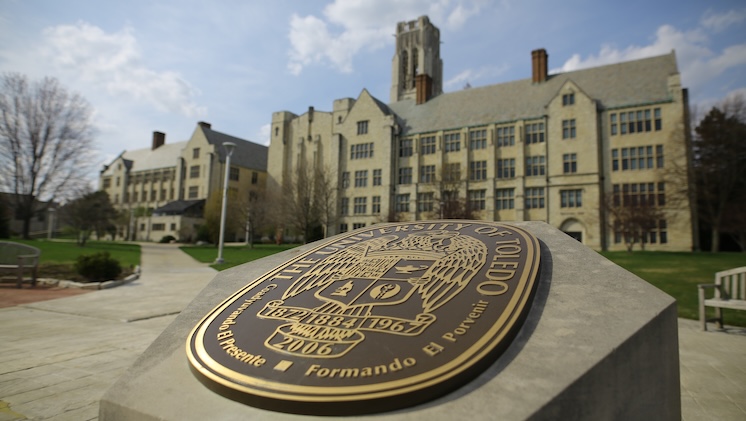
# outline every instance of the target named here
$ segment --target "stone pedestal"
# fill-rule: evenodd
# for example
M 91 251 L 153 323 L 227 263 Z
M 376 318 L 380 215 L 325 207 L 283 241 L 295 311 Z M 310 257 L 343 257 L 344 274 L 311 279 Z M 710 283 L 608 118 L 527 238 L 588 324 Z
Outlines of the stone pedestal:
M 481 375 L 466 385 L 442 397 L 418 406 L 369 416 L 376 419 L 446 420 L 461 419 L 481 420 L 564 419 L 640 419 L 677 420 L 681 418 L 676 304 L 675 300 L 549 225 L 541 222 L 520 222 L 514 224 L 534 234 L 542 244 L 539 282 L 535 298 L 523 327 L 508 349 Z M 190 331 L 211 309 L 252 280 L 313 245 L 308 245 L 221 272 L 158 338 L 129 370 L 107 392 L 100 402 L 100 420 L 293 420 L 316 417 L 295 415 L 262 410 L 227 399 L 209 390 L 191 373 L 185 352 L 185 341 Z

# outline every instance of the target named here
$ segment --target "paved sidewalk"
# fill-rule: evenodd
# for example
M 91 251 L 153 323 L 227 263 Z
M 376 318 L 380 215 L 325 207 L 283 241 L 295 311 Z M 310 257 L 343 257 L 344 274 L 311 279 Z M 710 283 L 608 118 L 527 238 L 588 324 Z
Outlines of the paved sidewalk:
M 194 261 L 174 245 L 142 244 L 142 277 L 137 281 L 120 287 L 62 299 L 41 302 L 0 310 L 0 421 L 31 419 L 36 420 L 93 420 L 98 418 L 98 402 L 104 393 L 191 301 L 214 276 L 216 272 L 206 265 Z M 725 332 L 701 332 L 696 321 L 679 319 L 682 403 L 683 420 L 746 420 L 746 329 L 729 329 Z
M 216 271 L 194 260 L 173 245 L 143 243 L 142 248 L 142 276 L 137 281 L 118 287 L 77 296 L 0 309 L 0 421 L 28 419 L 39 420 L 92 420 L 98 418 L 98 401 L 114 382 L 176 317 L 215 275 Z

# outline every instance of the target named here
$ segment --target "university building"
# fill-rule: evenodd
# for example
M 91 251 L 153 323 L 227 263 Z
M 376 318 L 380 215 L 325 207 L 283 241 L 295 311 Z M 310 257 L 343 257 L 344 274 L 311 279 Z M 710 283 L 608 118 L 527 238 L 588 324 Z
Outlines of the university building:
M 206 199 L 216 192 L 222 192 L 225 172 L 226 152 L 223 142 L 232 142 L 236 145 L 231 157 L 228 188 L 238 195 L 249 195 L 264 189 L 267 175 L 267 147 L 213 130 L 209 123 L 200 122 L 189 140 L 170 144 L 165 143 L 165 133 L 153 132 L 152 147 L 123 152 L 101 171 L 99 179 L 99 189 L 107 192 L 112 203 L 116 209 L 130 211 L 129 225 L 120 227 L 117 237 L 148 241 L 158 241 L 168 234 L 179 239 L 193 238 L 199 225 L 204 223 L 203 215 Z M 243 231 L 225 234 L 228 239 L 242 239 Z
M 548 53 L 542 49 L 531 52 L 531 77 L 516 81 L 443 93 L 439 30 L 425 17 L 397 24 L 390 103 L 386 104 L 363 89 L 357 98 L 335 99 L 330 112 L 310 108 L 300 116 L 287 111 L 273 112 L 268 162 L 270 188 L 278 189 L 291 182 L 297 168 L 319 168 L 335 175 L 337 210 L 329 235 L 389 220 L 412 221 L 439 218 L 454 200 L 462 201 L 471 218 L 498 221 L 543 220 L 595 249 L 619 250 L 625 247 L 624 225 L 612 207 L 652 206 L 657 212 L 651 227 L 638 238 L 650 250 L 691 250 L 693 243 L 693 207 L 685 193 L 689 184 L 688 109 L 687 89 L 682 88 L 675 53 L 599 67 L 548 75 Z

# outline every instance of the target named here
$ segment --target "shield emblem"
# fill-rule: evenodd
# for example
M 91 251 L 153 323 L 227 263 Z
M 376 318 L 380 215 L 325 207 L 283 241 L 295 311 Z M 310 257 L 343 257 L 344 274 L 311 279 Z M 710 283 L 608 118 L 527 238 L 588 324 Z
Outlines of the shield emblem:
M 424 281 L 422 277 L 435 261 L 431 260 L 388 259 L 385 265 L 379 265 L 379 270 L 374 275 L 381 275 L 373 278 L 352 277 L 335 281 L 317 292 L 316 297 L 324 301 L 333 301 L 348 307 L 378 305 L 395 305 L 400 304 L 409 299 L 417 286 Z

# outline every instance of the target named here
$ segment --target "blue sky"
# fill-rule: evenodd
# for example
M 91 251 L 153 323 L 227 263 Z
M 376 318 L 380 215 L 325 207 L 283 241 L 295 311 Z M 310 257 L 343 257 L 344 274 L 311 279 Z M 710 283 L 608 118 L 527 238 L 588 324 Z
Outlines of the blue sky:
M 34 79 L 54 75 L 68 89 L 82 94 L 95 109 L 96 141 L 100 162 L 97 169 L 123 150 L 149 147 L 153 131 L 165 131 L 167 144 L 188 139 L 199 120 L 210 122 L 215 130 L 267 145 L 272 111 L 287 110 L 301 115 L 310 106 L 330 112 L 334 98 L 357 97 L 363 88 L 388 103 L 396 23 L 426 15 L 441 29 L 445 92 L 462 89 L 464 85 L 481 86 L 530 77 L 530 51 L 542 47 L 548 51 L 550 73 L 566 71 L 663 54 L 675 49 L 684 86 L 689 88 L 691 102 L 703 110 L 734 92 L 746 93 L 746 4 L 742 1 L 643 1 L 609 2 L 594 0 L 541 1 L 537 0 L 463 0 L 191 1 L 147 1 L 108 2 L 89 0 L 0 0 L 0 72 L 20 72 Z

